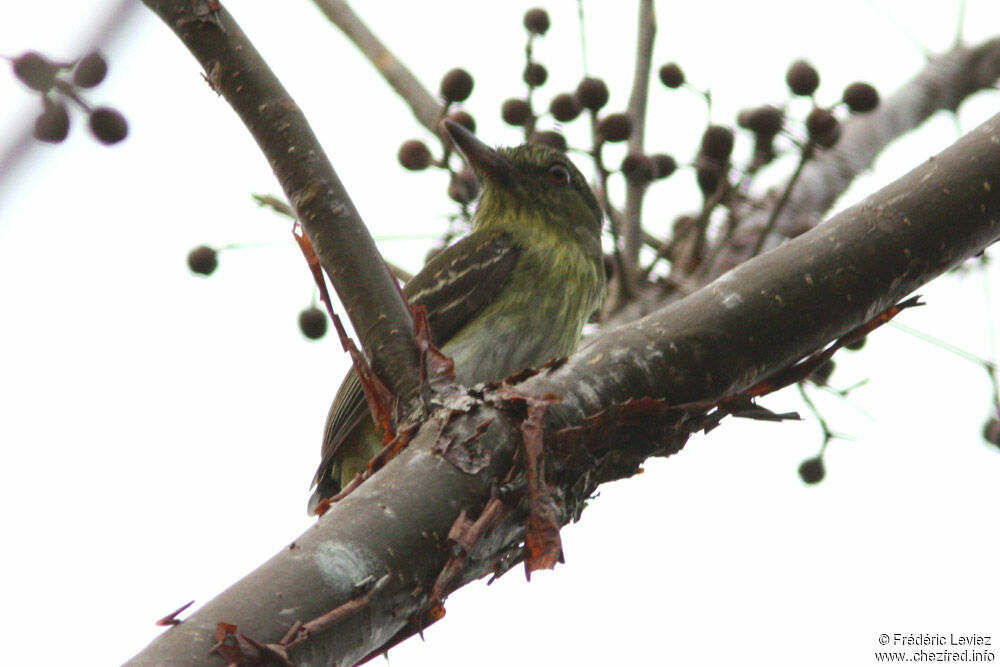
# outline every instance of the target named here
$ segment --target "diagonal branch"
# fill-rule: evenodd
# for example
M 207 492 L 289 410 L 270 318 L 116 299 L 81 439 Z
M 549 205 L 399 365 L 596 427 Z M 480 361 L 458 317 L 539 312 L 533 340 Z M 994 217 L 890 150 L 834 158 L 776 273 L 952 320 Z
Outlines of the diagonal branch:
M 408 105 L 419 123 L 436 135 L 438 132 L 437 124 L 440 119 L 443 106 L 419 81 L 412 73 L 379 39 L 361 20 L 345 0 L 313 0 L 316 5 L 332 23 L 336 25 L 356 46 L 394 90 Z
M 520 448 L 523 421 L 531 415 L 545 445 L 545 499 L 548 516 L 562 525 L 577 518 L 597 483 L 634 474 L 643 458 L 677 452 L 691 431 L 710 424 L 704 418 L 712 404 L 774 376 L 837 337 L 876 317 L 914 290 L 1000 239 L 1000 114 L 932 160 L 816 229 L 765 255 L 749 261 L 693 295 L 632 324 L 604 333 L 566 362 L 519 381 L 444 398 L 405 451 L 353 493 L 345 497 L 296 542 L 149 645 L 130 665 L 217 664 L 206 653 L 214 645 L 216 623 L 230 623 L 259 644 L 278 644 L 294 628 L 336 609 L 357 609 L 357 613 L 339 615 L 335 626 L 296 641 L 286 652 L 296 664 L 352 664 L 419 630 L 424 622 L 440 617 L 440 601 L 432 593 L 445 565 L 461 560 L 462 570 L 450 571 L 445 594 L 469 580 L 507 569 L 523 555 L 527 489 Z M 492 531 L 474 540 L 453 538 L 488 506 Z M 493 498 L 521 511 L 498 512 Z M 542 415 L 535 409 L 540 400 L 549 404 Z

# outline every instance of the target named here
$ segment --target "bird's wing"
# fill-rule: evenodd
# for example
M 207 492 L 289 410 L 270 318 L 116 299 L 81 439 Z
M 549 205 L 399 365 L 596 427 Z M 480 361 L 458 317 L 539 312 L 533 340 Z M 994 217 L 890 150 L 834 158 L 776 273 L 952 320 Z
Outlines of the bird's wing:
M 404 291 L 411 305 L 426 307 L 433 343 L 440 348 L 496 297 L 512 273 L 522 250 L 509 233 L 496 234 L 482 231 L 473 233 L 437 254 L 405 287 Z M 321 487 L 330 476 L 332 459 L 346 437 L 365 419 L 371 419 L 360 380 L 352 368 L 347 374 L 335 397 L 326 421 L 320 464 L 313 483 Z

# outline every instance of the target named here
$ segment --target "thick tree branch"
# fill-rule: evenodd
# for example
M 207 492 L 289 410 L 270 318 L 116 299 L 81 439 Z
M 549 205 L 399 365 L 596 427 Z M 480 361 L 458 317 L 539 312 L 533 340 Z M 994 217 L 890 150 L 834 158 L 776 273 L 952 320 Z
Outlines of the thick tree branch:
M 345 308 L 378 377 L 405 403 L 415 395 L 419 380 L 417 351 L 410 312 L 350 198 L 304 116 L 230 14 L 217 3 L 200 0 L 144 0 L 177 35 L 204 68 L 207 81 L 229 102 L 259 144 Z
M 296 542 L 148 646 L 131 664 L 219 664 L 208 655 L 217 622 L 232 623 L 257 642 L 277 644 L 293 626 L 337 609 L 337 625 L 311 634 L 290 633 L 285 642 L 294 664 L 351 664 L 418 630 L 437 608 L 435 598 L 476 577 L 506 570 L 524 554 L 518 547 L 525 538 L 524 471 L 528 425 L 542 429 L 546 446 L 544 509 L 557 525 L 577 518 L 585 500 L 600 481 L 630 475 L 646 456 L 675 453 L 714 402 L 759 383 L 882 312 L 920 286 L 1000 239 L 1000 114 L 941 154 L 857 205 L 772 252 L 748 262 L 693 295 L 628 326 L 605 332 L 564 364 L 517 383 L 446 397 L 406 450 L 333 508 Z M 487 506 L 490 529 L 480 540 L 467 524 Z

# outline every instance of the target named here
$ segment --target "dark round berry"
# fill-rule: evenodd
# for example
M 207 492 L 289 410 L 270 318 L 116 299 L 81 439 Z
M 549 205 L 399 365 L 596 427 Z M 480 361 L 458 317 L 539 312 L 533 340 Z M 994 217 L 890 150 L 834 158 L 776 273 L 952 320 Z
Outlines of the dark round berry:
M 92 110 L 89 117 L 89 126 L 93 134 L 102 144 L 109 145 L 117 143 L 125 139 L 128 133 L 128 123 L 122 114 L 116 110 L 108 107 L 99 107 Z
M 214 248 L 202 245 L 195 248 L 187 255 L 187 262 L 190 270 L 194 273 L 207 276 L 212 274 L 216 269 L 218 265 L 218 253 Z
M 574 95 L 569 93 L 562 93 L 557 95 L 551 100 L 549 109 L 555 119 L 560 122 L 570 122 L 576 119 L 582 111 L 582 109 Z
M 303 335 L 310 340 L 315 340 L 323 337 L 327 331 L 328 325 L 327 317 L 324 311 L 314 306 L 312 306 L 301 311 L 298 318 L 299 327 Z
M 46 99 L 45 110 L 35 119 L 34 132 L 35 138 L 50 143 L 60 143 L 67 137 L 70 123 L 69 115 L 65 105 L 61 102 L 50 102 Z
M 627 140 L 631 134 L 632 128 L 632 123 L 630 117 L 624 113 L 614 113 L 606 116 L 601 119 L 597 126 L 597 132 L 600 137 L 606 141 L 611 142 L 618 142 Z
M 620 167 L 623 174 L 629 183 L 635 185 L 643 185 L 654 179 L 655 163 L 649 156 L 639 153 L 630 153 L 625 156 Z
M 426 169 L 432 163 L 432 156 L 430 150 L 423 141 L 416 139 L 412 139 L 406 141 L 401 144 L 397 156 L 399 162 L 405 169 L 413 171 L 418 171 Z
M 810 139 L 820 146 L 829 147 L 835 144 L 840 134 L 840 125 L 838 120 L 830 110 L 816 106 L 808 115 L 806 119 L 806 128 L 809 135 Z
M 734 142 L 734 136 L 732 130 L 727 127 L 719 125 L 710 125 L 705 131 L 702 137 L 701 144 L 701 153 L 706 156 L 722 162 L 728 160 L 732 153 Z
M 473 116 L 464 110 L 456 110 L 447 114 L 446 119 L 450 120 L 462 126 L 474 134 L 476 129 L 476 124 Z
M 457 203 L 465 205 L 470 203 L 477 197 L 479 190 L 479 184 L 474 174 L 471 170 L 466 169 L 452 175 L 447 191 L 450 198 Z
M 473 89 L 474 83 L 473 77 L 465 70 L 461 68 L 454 68 L 446 73 L 443 77 L 440 84 L 440 95 L 445 101 L 452 102 L 463 102 L 469 97 Z
M 811 96 L 819 86 L 819 75 L 816 69 L 810 64 L 802 60 L 796 60 L 788 69 L 786 75 L 786 83 L 793 94 L 801 96 Z
M 568 146 L 567 141 L 561 133 L 554 131 L 536 131 L 530 137 L 528 143 L 536 145 L 542 145 L 550 147 L 563 152 L 567 152 Z
M 783 111 L 771 105 L 766 105 L 745 110 L 739 114 L 738 121 L 740 126 L 759 135 L 770 136 L 776 135 L 781 131 L 783 124 Z
M 879 95 L 876 89 L 868 83 L 860 82 L 855 82 L 845 88 L 842 99 L 853 112 L 860 113 L 865 113 L 874 110 L 878 105 L 880 100 Z
M 99 85 L 104 79 L 108 70 L 107 62 L 99 52 L 95 51 L 85 56 L 77 63 L 73 73 L 73 81 L 75 85 L 85 88 L 89 88 Z
M 544 35 L 550 27 L 550 20 L 546 10 L 539 8 L 532 8 L 525 13 L 523 19 L 524 26 L 531 34 Z
M 29 87 L 38 91 L 45 92 L 51 89 L 60 68 L 38 52 L 28 51 L 13 59 L 12 63 L 15 76 Z
M 671 62 L 661 66 L 659 70 L 659 78 L 663 85 L 672 89 L 676 89 L 683 85 L 685 81 L 685 75 L 679 64 Z
M 666 178 L 672 175 L 677 169 L 677 162 L 670 154 L 655 154 L 651 156 L 653 163 L 653 178 L 658 179 Z
M 801 478 L 806 484 L 816 484 L 823 480 L 825 476 L 825 467 L 821 457 L 814 457 L 803 461 L 800 465 L 798 471 Z
M 600 109 L 606 105 L 609 99 L 609 91 L 604 81 L 598 78 L 588 77 L 583 79 L 577 87 L 575 93 L 577 101 L 582 107 L 595 111 Z
M 527 64 L 523 73 L 523 79 L 526 84 L 532 87 L 538 87 L 543 85 L 547 79 L 547 69 L 539 63 L 535 62 L 531 62 Z
M 831 358 L 822 364 L 814 371 L 809 376 L 809 380 L 818 386 L 825 386 L 828 382 L 835 368 L 835 363 Z
M 861 350 L 865 345 L 867 341 L 867 336 L 863 336 L 844 345 L 844 348 L 848 350 L 855 351 Z
M 1000 446 L 1000 419 L 996 416 L 991 416 L 984 425 L 983 432 L 983 438 L 989 443 Z
M 501 108 L 501 116 L 506 123 L 513 126 L 522 126 L 527 124 L 532 115 L 531 108 L 526 100 L 517 98 L 511 98 L 504 101 Z

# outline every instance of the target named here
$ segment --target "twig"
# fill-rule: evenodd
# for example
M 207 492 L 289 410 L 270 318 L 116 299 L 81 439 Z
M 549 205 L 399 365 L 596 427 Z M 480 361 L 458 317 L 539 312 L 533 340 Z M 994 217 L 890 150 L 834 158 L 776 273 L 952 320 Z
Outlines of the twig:
M 345 0 L 313 0 L 316 5 L 330 21 L 336 25 L 355 45 L 372 64 L 393 89 L 407 104 L 420 124 L 437 135 L 437 125 L 442 114 L 443 106 L 419 81 L 412 73 L 379 39 L 361 20 Z
M 656 21 L 653 0 L 641 0 L 639 11 L 637 45 L 633 82 L 627 111 L 632 123 L 632 130 L 628 140 L 628 152 L 637 155 L 643 153 L 644 133 L 652 55 L 656 31 Z M 623 250 L 625 266 L 627 273 L 623 278 L 628 281 L 631 287 L 634 280 L 642 241 L 641 220 L 642 205 L 645 192 L 645 184 L 637 184 L 627 183 L 623 227 L 619 232 L 623 237 Z

